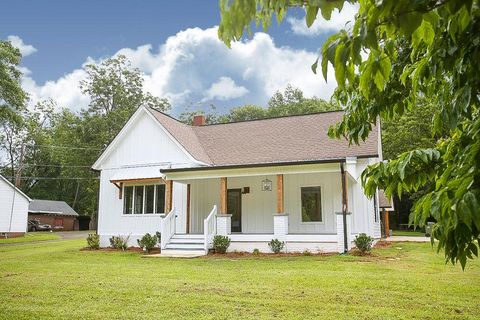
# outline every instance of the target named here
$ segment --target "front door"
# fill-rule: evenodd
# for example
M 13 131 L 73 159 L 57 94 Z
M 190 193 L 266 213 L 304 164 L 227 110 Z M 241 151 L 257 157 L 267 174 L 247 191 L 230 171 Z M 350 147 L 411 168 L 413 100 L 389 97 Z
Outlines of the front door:
M 227 214 L 231 214 L 231 232 L 242 232 L 241 225 L 242 227 L 241 220 L 241 202 L 242 194 L 241 189 L 228 189 L 227 194 Z

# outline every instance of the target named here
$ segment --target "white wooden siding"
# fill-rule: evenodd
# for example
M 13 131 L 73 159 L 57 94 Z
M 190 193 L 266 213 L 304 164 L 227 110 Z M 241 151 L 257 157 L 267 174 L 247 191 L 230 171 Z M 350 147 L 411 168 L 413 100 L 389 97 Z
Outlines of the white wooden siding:
M 115 149 L 113 149 L 101 165 L 101 169 L 116 168 L 123 166 L 144 165 L 162 163 L 186 163 L 191 162 L 185 154 L 172 139 L 160 127 L 158 123 L 144 112 L 137 117 L 136 122 L 129 127 L 122 140 L 117 143 Z
M 340 173 L 319 173 L 315 174 L 284 175 L 284 190 L 285 212 L 289 214 L 289 233 L 336 233 L 336 217 L 335 212 L 342 211 L 341 182 L 341 177 Z M 322 216 L 323 222 L 302 222 L 301 213 L 301 187 L 308 187 L 311 186 L 321 186 Z
M 28 210 L 29 203 L 28 199 L 1 178 L 0 179 L 0 232 L 27 232 Z M 12 212 L 12 202 L 13 204 L 13 215 Z

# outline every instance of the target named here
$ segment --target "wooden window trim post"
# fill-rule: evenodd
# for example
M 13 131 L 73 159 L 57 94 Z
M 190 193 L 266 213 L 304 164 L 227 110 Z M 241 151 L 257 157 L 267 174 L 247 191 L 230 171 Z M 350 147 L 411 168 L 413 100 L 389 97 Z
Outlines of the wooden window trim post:
M 166 182 L 165 180 L 166 186 L 166 195 L 165 193 L 166 201 L 166 214 L 168 214 L 172 209 L 173 190 L 173 181 L 171 180 L 167 180 Z
M 284 191 L 283 174 L 277 174 L 277 213 L 279 214 L 283 214 L 284 212 Z
M 222 215 L 226 215 L 227 213 L 227 179 L 226 177 L 222 177 L 221 179 L 220 177 L 220 214 Z

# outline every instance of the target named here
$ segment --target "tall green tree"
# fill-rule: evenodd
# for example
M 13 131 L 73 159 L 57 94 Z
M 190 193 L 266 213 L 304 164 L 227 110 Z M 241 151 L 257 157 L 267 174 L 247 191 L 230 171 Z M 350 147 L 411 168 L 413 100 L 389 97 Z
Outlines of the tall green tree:
M 9 41 L 0 40 L 0 120 L 4 119 L 19 120 L 18 115 L 18 111 L 22 111 L 25 107 L 25 104 L 27 97 L 26 93 L 21 89 L 20 81 L 21 73 L 19 69 L 19 65 L 21 61 L 21 55 L 19 49 L 14 47 Z
M 142 72 L 137 68 L 132 67 L 130 62 L 124 55 L 119 55 L 105 60 L 99 64 L 90 64 L 85 67 L 88 75 L 86 79 L 80 82 L 80 87 L 83 93 L 89 96 L 91 101 L 88 108 L 82 111 L 82 116 L 85 120 L 85 134 L 90 136 L 87 140 L 94 141 L 99 145 L 106 146 L 116 135 L 131 116 L 141 105 L 145 105 L 156 108 L 162 111 L 169 111 L 170 105 L 166 99 L 153 96 L 144 90 L 144 81 Z
M 423 188 L 426 193 L 417 200 L 411 215 L 411 222 L 421 227 L 432 215 L 437 221 L 432 233 L 432 240 L 437 239 L 437 249 L 444 249 L 446 259 L 453 263 L 459 262 L 464 268 L 468 259 L 478 255 L 480 228 L 480 125 L 479 109 L 480 89 L 480 12 L 478 0 L 393 0 L 375 1 L 361 0 L 358 13 L 350 31 L 342 30 L 328 39 L 322 47 L 321 72 L 326 80 L 328 64 L 333 65 L 338 86 L 334 98 L 347 107 L 342 121 L 330 130 L 330 136 L 338 138 L 343 136 L 354 143 L 366 138 L 379 117 L 393 119 L 412 109 L 420 97 L 436 105 L 432 130 L 432 135 L 441 135 L 447 127 L 449 132 L 432 148 L 414 150 L 401 154 L 397 158 L 368 167 L 362 175 L 363 186 L 367 194 L 372 196 L 377 188 L 384 188 L 388 195 L 410 192 Z M 240 39 L 254 21 L 268 28 L 274 14 L 281 22 L 291 6 L 304 6 L 306 11 L 305 20 L 307 26 L 311 26 L 319 14 L 329 20 L 334 9 L 342 9 L 345 0 L 321 1 L 308 0 L 272 1 L 220 0 L 221 19 L 218 36 L 227 44 Z M 318 63 L 312 65 L 313 71 L 317 71 Z
M 242 121 L 278 117 L 283 116 L 309 114 L 313 113 L 337 110 L 341 108 L 318 97 L 306 98 L 301 90 L 288 84 L 284 91 L 276 91 L 270 99 L 266 107 L 255 105 L 246 105 L 232 108 L 225 114 L 219 115 L 213 107 L 209 113 L 202 110 L 185 112 L 180 115 L 180 120 L 187 123 L 191 123 L 194 115 L 206 115 L 206 122 L 210 124 L 215 123 L 222 123 Z

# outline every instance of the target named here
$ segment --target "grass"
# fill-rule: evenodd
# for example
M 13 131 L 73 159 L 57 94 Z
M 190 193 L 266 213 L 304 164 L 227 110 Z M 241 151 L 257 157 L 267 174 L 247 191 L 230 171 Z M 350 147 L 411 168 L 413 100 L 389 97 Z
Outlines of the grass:
M 459 266 L 445 265 L 443 257 L 435 253 L 428 243 L 394 243 L 391 247 L 375 250 L 370 258 L 349 255 L 281 257 L 208 257 L 192 259 L 158 258 L 142 258 L 141 254 L 132 252 L 79 251 L 86 244 L 84 240 L 69 240 L 52 243 L 34 243 L 14 247 L 8 246 L 0 247 L 0 319 L 163 319 L 225 319 L 229 318 L 258 319 L 313 319 L 475 319 L 480 317 L 480 260 L 469 262 L 464 272 Z
M 410 236 L 421 237 L 425 237 L 425 233 L 423 232 L 411 230 L 393 230 L 392 233 L 393 236 Z
M 59 236 L 53 233 L 49 232 L 35 232 L 33 233 L 27 233 L 22 237 L 4 238 L 0 238 L 0 245 L 2 244 L 17 243 L 32 242 L 50 240 L 55 240 L 60 238 Z

